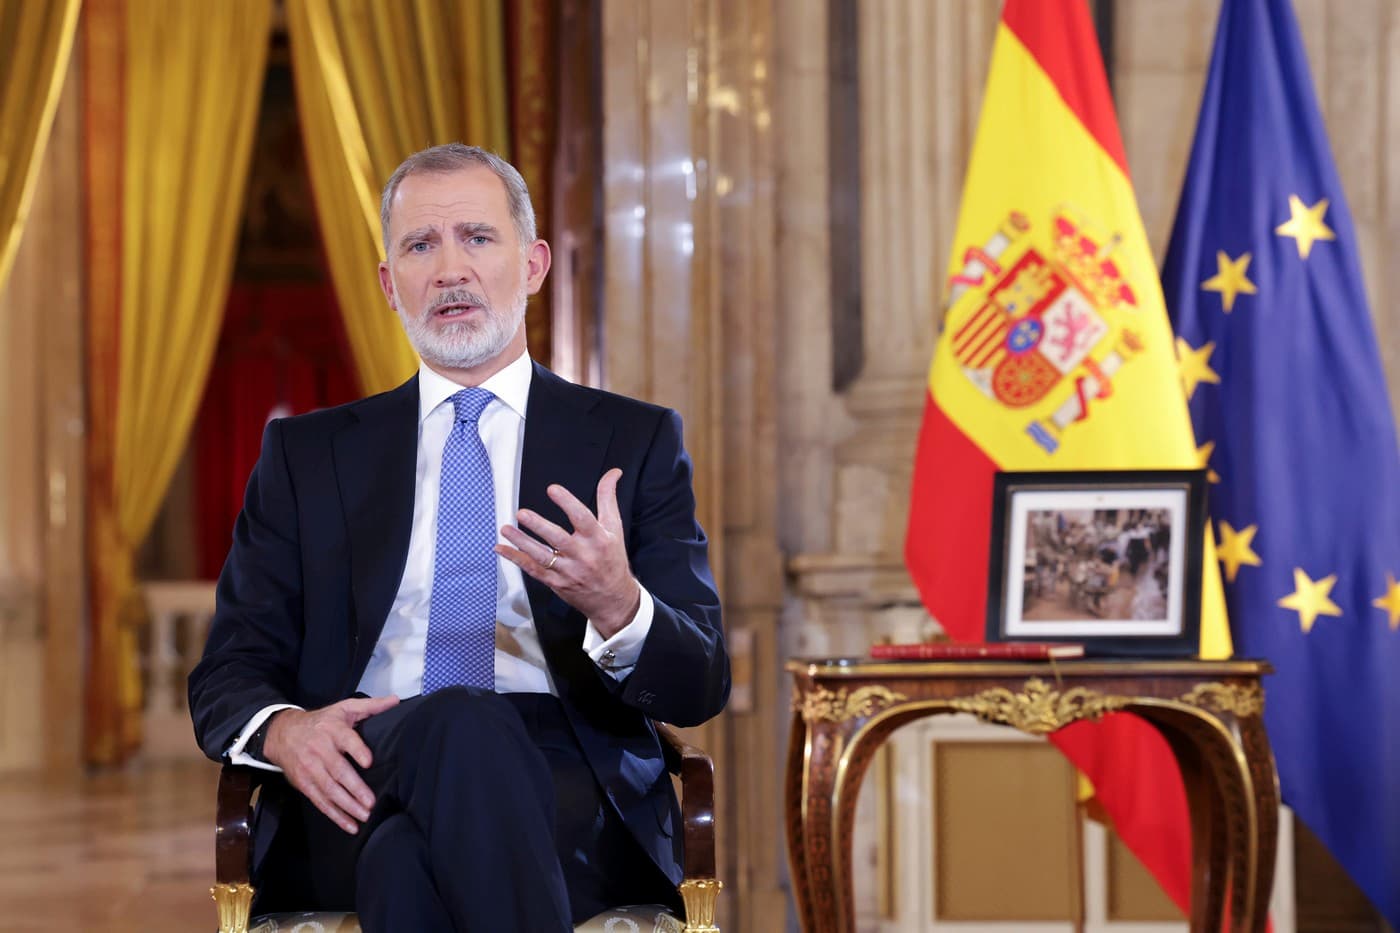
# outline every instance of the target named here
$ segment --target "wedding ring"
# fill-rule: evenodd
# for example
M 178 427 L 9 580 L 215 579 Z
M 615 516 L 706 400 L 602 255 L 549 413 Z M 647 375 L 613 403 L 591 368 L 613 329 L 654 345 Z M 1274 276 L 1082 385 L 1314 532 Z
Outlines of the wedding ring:
M 544 569 L 548 570 L 552 568 L 556 562 L 560 554 L 560 552 L 556 549 L 551 548 L 551 556 L 549 561 L 544 565 Z

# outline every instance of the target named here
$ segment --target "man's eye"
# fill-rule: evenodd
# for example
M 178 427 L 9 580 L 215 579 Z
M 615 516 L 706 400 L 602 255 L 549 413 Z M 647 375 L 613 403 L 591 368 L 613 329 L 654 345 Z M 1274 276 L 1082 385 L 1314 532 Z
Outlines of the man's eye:
M 481 234 L 470 237 L 468 242 L 474 245 L 484 245 L 489 242 L 489 238 Z
M 428 247 L 428 243 L 421 241 L 410 244 L 409 250 L 412 252 L 424 252 Z

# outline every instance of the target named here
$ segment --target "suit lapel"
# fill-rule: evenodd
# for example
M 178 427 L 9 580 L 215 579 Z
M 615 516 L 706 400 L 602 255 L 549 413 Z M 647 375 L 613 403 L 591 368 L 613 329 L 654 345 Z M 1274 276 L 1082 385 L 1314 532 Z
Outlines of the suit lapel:
M 529 396 L 522 455 L 519 504 L 568 529 L 572 526 L 563 512 L 546 494 L 550 484 L 561 484 L 592 510 L 596 510 L 596 484 L 603 471 L 603 461 L 611 436 L 612 426 L 591 413 L 594 397 L 535 363 Z M 547 587 L 527 575 L 525 581 L 537 630 L 548 654 L 550 643 L 557 638 L 582 635 L 561 630 L 571 609 Z
M 348 531 L 356 642 L 353 673 L 357 678 L 378 638 L 404 572 L 409 544 L 414 510 L 419 400 L 418 376 L 387 394 L 369 399 L 355 410 L 359 420 L 342 428 L 332 439 L 336 476 Z

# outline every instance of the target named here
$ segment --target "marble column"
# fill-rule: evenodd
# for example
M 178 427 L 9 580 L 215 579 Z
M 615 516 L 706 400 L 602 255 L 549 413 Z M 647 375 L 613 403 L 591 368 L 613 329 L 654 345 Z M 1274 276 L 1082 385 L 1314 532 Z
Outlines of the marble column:
M 790 123 L 780 118 L 781 136 L 806 135 L 790 153 L 796 168 L 806 162 L 809 184 L 780 199 L 802 237 L 791 246 L 781 314 L 803 361 L 783 369 L 785 451 L 795 468 L 783 471 L 785 487 L 805 505 L 801 515 L 784 516 L 791 596 L 785 613 L 784 644 L 791 655 L 864 654 L 875 639 L 916 640 L 937 633 L 905 571 L 902 556 L 914 446 L 925 401 L 927 372 L 942 315 L 942 282 L 999 8 L 994 0 L 965 3 L 926 3 L 921 0 L 854 2 L 854 33 L 810 34 L 793 45 L 807 65 L 784 90 L 780 107 L 792 106 Z M 882 861 L 875 782 L 869 782 L 858 809 L 855 852 L 858 927 L 875 928 L 893 905 L 880 903 L 878 873 L 896 870 Z M 858 147 L 859 236 L 820 229 L 841 189 L 820 190 L 821 181 L 840 185 L 845 173 L 809 180 L 822 166 L 802 154 L 829 151 L 834 165 L 853 156 L 843 146 Z M 822 139 L 832 126 L 851 126 L 848 114 L 824 120 L 831 82 L 845 62 L 820 54 L 848 55 L 856 45 L 855 137 Z M 812 282 L 812 272 L 845 262 L 849 250 L 858 251 L 859 302 L 832 302 L 831 294 L 848 295 L 840 283 Z M 852 378 L 833 372 L 830 334 L 849 334 L 857 323 L 862 352 Z M 856 313 L 860 321 L 832 319 Z
M 603 7 L 603 140 L 604 288 L 601 381 L 606 388 L 674 407 L 684 417 L 702 523 L 711 537 L 711 559 L 721 586 L 735 686 L 727 713 L 692 736 L 716 761 L 722 927 L 736 929 L 782 929 L 789 911 L 780 879 L 782 869 L 779 747 L 777 618 L 784 584 L 777 540 L 776 402 L 773 390 L 777 352 L 772 111 L 775 37 L 773 3 L 742 0 L 605 0 Z
M 858 242 L 827 243 L 829 251 L 859 249 L 861 281 L 860 330 L 863 353 L 856 377 L 832 398 L 839 415 L 824 420 L 831 474 L 821 482 L 828 494 L 829 525 L 802 540 L 789 567 L 804 605 L 792 648 L 800 653 L 863 651 L 876 637 L 915 638 L 933 631 L 903 570 L 902 555 L 914 445 L 924 405 L 927 372 L 942 315 L 942 282 L 999 8 L 992 0 L 954 4 L 886 0 L 855 4 L 859 86 L 859 136 L 848 144 L 859 147 L 860 231 Z M 823 374 L 815 373 L 801 391 L 814 393 Z
M 6 399 L 0 413 L 0 643 L 0 771 L 46 769 L 74 773 L 80 766 L 84 616 L 83 512 L 84 356 L 83 333 L 84 268 L 81 230 L 81 141 L 78 56 L 74 56 L 38 179 L 29 218 L 8 283 L 0 294 L 0 387 Z

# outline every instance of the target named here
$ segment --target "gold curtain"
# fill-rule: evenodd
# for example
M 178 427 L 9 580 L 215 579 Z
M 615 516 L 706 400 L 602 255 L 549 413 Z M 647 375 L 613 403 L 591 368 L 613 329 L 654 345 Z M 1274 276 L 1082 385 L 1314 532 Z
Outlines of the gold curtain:
M 366 392 L 384 391 L 412 375 L 418 361 L 379 288 L 375 266 L 383 258 L 379 217 L 379 191 L 390 173 L 409 153 L 451 140 L 479 145 L 510 159 L 503 0 L 287 0 L 287 18 L 298 101 L 322 235 L 361 386 Z
M 4 286 L 27 218 L 35 179 L 53 120 L 70 57 L 78 19 L 80 0 L 60 0 L 42 3 L 31 0 L 0 0 L 0 289 Z
M 92 451 L 95 485 L 90 489 L 93 578 L 92 637 L 90 644 L 88 758 L 99 763 L 119 761 L 139 744 L 140 689 L 135 661 L 133 553 L 151 527 L 187 441 L 213 357 L 230 280 L 269 41 L 272 0 L 209 4 L 148 0 L 103 2 L 110 25 L 123 29 L 118 68 L 122 91 L 116 98 L 121 124 L 119 226 L 116 272 L 92 277 L 115 289 L 120 301 L 94 300 L 92 312 L 114 314 L 116 320 L 94 321 L 93 334 L 110 345 L 90 347 L 105 382 L 93 382 L 94 445 L 104 441 L 108 449 Z

